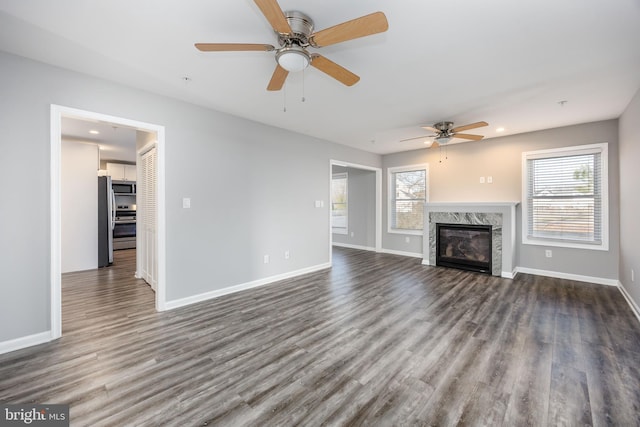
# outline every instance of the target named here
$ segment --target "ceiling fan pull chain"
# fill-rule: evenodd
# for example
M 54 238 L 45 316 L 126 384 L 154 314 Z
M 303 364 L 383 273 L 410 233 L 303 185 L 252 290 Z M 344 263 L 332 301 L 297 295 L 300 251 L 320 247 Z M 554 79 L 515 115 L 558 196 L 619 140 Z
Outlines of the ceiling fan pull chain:
M 283 112 L 286 113 L 286 82 L 283 86 L 283 92 L 282 90 L 283 96 Z
M 305 102 L 305 71 L 303 68 L 302 73 L 302 97 L 301 102 Z

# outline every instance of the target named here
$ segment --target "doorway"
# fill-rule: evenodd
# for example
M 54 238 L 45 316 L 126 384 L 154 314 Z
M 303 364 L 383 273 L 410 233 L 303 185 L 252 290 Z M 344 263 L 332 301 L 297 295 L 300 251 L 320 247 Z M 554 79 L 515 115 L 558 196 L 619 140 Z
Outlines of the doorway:
M 330 260 L 332 260 L 333 248 L 334 244 L 345 247 L 382 252 L 381 238 L 382 232 L 382 169 L 364 165 L 334 160 L 330 160 L 330 170 L 329 183 L 330 189 L 329 230 Z M 373 238 L 363 238 L 362 234 L 369 234 L 366 228 L 355 229 L 354 224 L 362 227 L 363 223 L 370 223 L 369 229 L 373 229 Z M 339 189 L 343 187 L 347 196 L 334 201 L 334 188 Z M 334 202 L 340 205 L 340 209 L 333 209 Z M 351 197 L 349 197 L 349 189 L 354 189 Z M 346 210 L 346 216 L 338 211 Z M 359 181 L 358 188 L 352 186 Z M 334 214 L 339 214 L 336 219 Z M 351 199 L 351 206 L 348 205 Z
M 70 118 L 100 123 L 107 123 L 136 130 L 155 137 L 153 142 L 156 153 L 156 164 L 154 172 L 157 211 L 156 218 L 157 242 L 155 250 L 155 260 L 157 264 L 157 272 L 155 286 L 155 310 L 162 311 L 166 309 L 165 272 L 165 201 L 164 158 L 165 134 L 163 126 L 62 106 L 51 105 L 51 165 L 50 169 L 51 177 L 50 198 L 51 220 L 51 244 L 50 277 L 51 291 L 50 295 L 51 309 L 51 331 L 52 339 L 58 338 L 62 335 L 61 290 L 62 259 L 61 248 L 62 237 L 61 226 L 61 158 L 62 136 L 62 118 Z M 137 258 L 141 258 L 140 254 L 136 248 Z

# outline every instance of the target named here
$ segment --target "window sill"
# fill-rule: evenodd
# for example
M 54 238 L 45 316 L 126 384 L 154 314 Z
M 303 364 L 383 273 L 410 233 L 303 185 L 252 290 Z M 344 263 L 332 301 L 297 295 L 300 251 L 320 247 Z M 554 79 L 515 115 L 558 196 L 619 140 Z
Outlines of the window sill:
M 525 245 L 534 245 L 543 246 L 558 247 L 574 249 L 583 249 L 590 250 L 609 251 L 608 242 L 604 242 L 601 244 L 590 244 L 582 243 L 571 241 L 563 241 L 550 239 L 540 238 L 532 238 L 527 236 L 523 236 L 523 241 L 521 242 Z
M 390 234 L 412 235 L 417 235 L 421 236 L 424 234 L 423 230 L 417 230 L 393 229 L 389 229 L 386 231 Z

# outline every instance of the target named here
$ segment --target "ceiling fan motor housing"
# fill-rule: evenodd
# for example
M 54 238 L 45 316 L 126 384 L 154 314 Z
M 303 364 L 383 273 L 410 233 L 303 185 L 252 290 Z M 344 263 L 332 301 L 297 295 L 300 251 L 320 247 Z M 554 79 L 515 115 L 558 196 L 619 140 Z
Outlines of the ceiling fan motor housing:
M 440 132 L 445 134 L 449 134 L 453 128 L 453 122 L 449 121 L 442 121 L 444 122 L 439 122 L 433 125 Z
M 312 35 L 314 26 L 313 21 L 310 17 L 303 13 L 298 11 L 286 11 L 284 13 L 291 29 L 291 33 L 287 34 L 278 33 L 278 39 L 281 46 L 284 47 L 294 43 L 302 47 L 306 47 L 309 46 L 309 39 Z

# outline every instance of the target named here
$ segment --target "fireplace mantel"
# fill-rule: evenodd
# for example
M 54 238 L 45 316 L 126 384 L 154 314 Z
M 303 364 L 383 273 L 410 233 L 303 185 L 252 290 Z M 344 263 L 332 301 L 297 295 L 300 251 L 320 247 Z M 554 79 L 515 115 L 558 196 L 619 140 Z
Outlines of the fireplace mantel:
M 498 246 L 497 252 L 499 259 L 494 260 L 494 269 L 493 274 L 513 279 L 516 263 L 516 207 L 520 202 L 436 202 L 434 203 L 426 203 L 424 212 L 423 265 L 435 265 L 435 235 L 434 231 L 436 222 L 444 222 L 464 224 L 489 224 L 494 226 L 497 232 Z

